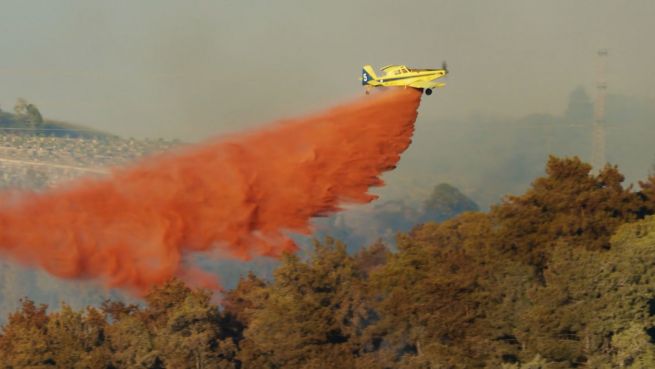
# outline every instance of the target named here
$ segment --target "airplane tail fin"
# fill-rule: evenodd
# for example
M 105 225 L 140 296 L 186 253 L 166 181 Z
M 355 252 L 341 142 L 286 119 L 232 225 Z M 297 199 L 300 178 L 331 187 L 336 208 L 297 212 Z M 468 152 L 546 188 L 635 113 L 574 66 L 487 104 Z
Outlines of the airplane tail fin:
M 376 80 L 378 78 L 377 77 L 371 65 L 366 65 L 363 67 L 361 79 L 362 81 L 362 85 L 367 85 Z

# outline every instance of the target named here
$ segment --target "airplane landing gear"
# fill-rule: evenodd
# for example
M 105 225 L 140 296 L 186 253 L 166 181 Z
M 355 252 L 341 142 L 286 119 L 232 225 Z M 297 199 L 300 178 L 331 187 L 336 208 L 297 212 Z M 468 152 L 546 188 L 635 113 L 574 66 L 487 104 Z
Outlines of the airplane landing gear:
M 428 88 L 428 89 L 425 90 L 425 94 L 429 96 L 430 95 L 432 94 L 432 90 Z

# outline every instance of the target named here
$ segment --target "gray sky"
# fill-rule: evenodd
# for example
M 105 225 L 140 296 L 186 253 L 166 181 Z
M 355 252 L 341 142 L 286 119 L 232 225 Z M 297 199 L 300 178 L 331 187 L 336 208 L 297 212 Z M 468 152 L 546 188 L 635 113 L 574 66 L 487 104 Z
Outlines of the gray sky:
M 430 120 L 488 113 L 513 117 L 536 112 L 559 113 L 564 110 L 568 93 L 578 84 L 593 89 L 595 52 L 600 47 L 609 48 L 609 84 L 611 92 L 655 99 L 655 51 L 651 39 L 655 32 L 655 4 L 652 0 L 630 1 L 530 1 L 526 0 L 484 1 L 284 1 L 225 0 L 203 1 L 178 1 L 0 0 L 0 106 L 10 111 L 17 97 L 23 97 L 36 104 L 47 117 L 62 119 L 127 136 L 180 138 L 195 140 L 319 109 L 362 93 L 358 78 L 362 64 L 406 64 L 418 67 L 436 67 L 446 58 L 452 71 L 446 88 L 424 100 L 418 124 L 429 124 Z

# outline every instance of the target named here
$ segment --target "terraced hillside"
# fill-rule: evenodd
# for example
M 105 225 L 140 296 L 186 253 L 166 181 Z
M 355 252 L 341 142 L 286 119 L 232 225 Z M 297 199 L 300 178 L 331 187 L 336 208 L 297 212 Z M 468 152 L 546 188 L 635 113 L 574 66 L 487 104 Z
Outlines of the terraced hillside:
M 52 134 L 52 131 L 0 130 L 0 190 L 44 190 L 70 180 L 84 176 L 100 176 L 107 172 L 109 167 L 126 164 L 141 157 L 179 145 L 179 142 L 159 140 L 145 140 L 125 139 L 108 135 L 66 135 Z M 81 281 L 61 281 L 42 272 L 0 259 L 0 301 L 4 301 L 0 309 L 0 316 L 5 317 L 18 306 L 20 298 L 26 296 L 55 307 L 64 299 L 71 302 L 75 306 L 83 306 L 87 304 L 97 304 L 116 293 L 112 291 L 99 289 L 96 285 Z

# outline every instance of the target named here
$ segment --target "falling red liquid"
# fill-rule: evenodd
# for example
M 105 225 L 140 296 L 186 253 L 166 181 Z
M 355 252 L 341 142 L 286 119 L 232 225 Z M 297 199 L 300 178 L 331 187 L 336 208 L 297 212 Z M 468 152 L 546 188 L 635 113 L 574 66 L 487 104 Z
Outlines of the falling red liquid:
M 413 89 L 398 89 L 373 95 L 314 116 L 284 121 L 253 132 L 215 140 L 174 152 L 151 157 L 131 167 L 114 170 L 109 178 L 80 180 L 64 187 L 44 193 L 6 194 L 0 206 L 0 249 L 4 255 L 28 265 L 41 267 L 56 276 L 66 278 L 96 278 L 111 287 L 125 288 L 139 293 L 174 276 L 207 286 L 218 286 L 217 281 L 184 259 L 190 253 L 207 251 L 242 260 L 261 255 L 276 257 L 296 249 L 287 232 L 310 234 L 310 218 L 337 212 L 341 203 L 367 203 L 376 197 L 368 193 L 369 187 L 383 185 L 378 175 L 395 167 L 401 154 L 410 144 L 421 94 Z

